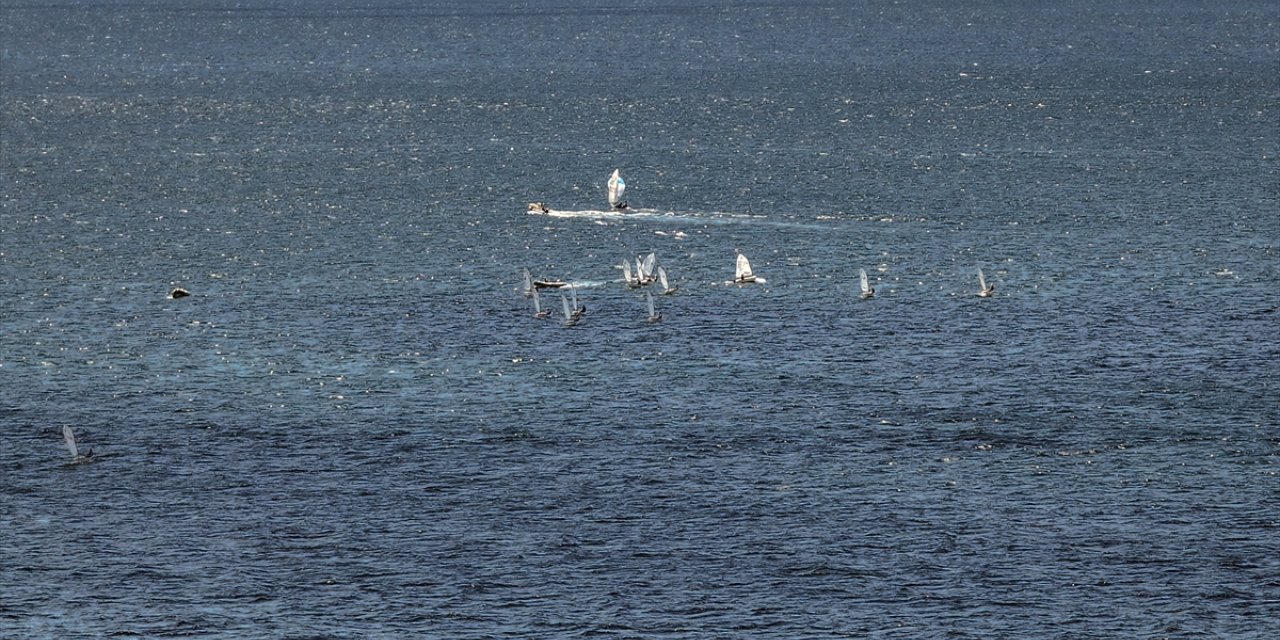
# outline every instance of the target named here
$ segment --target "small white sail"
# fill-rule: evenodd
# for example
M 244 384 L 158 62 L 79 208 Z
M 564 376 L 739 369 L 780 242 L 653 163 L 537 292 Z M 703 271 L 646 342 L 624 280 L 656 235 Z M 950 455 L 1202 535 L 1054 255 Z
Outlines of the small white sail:
M 765 279 L 754 274 L 750 264 L 745 255 L 738 253 L 735 269 L 735 277 L 733 282 L 738 284 L 753 283 L 766 283 Z
M 72 458 L 79 458 L 78 449 L 74 435 L 71 428 L 68 426 L 64 425 L 63 430 L 64 441 L 69 451 Z
M 658 270 L 658 284 L 662 286 L 662 290 L 663 296 L 671 296 L 672 293 L 676 293 L 676 289 L 671 289 L 671 283 L 667 283 L 667 270 L 659 267 Z
M 576 287 L 570 284 L 570 290 L 572 306 L 572 310 L 575 315 L 579 312 L 579 304 L 578 299 L 576 295 Z
M 625 182 L 620 175 L 620 171 L 616 168 L 611 175 L 607 183 L 608 197 L 608 202 L 611 207 L 615 206 L 620 202 L 626 187 Z
M 980 297 L 991 297 L 994 293 L 994 285 L 989 285 L 985 279 L 985 275 L 980 267 L 978 273 L 980 287 L 980 291 L 976 294 Z
M 746 281 L 754 277 L 752 271 L 749 261 L 745 255 L 739 253 L 736 260 L 735 275 L 735 281 Z
M 875 292 L 873 288 L 870 286 L 868 276 L 865 269 L 860 269 L 859 274 L 861 294 L 861 297 L 865 299 L 873 296 Z
M 537 292 L 531 274 L 527 268 L 523 268 L 523 294 L 527 297 Z
M 571 308 L 569 300 L 561 293 L 561 298 L 565 322 L 569 323 L 573 321 L 573 309 Z
M 651 323 L 657 322 L 661 320 L 661 316 L 656 313 L 654 300 L 651 292 L 647 288 L 645 292 L 648 314 L 648 321 Z
M 654 274 L 654 270 L 656 263 L 656 252 L 651 252 L 641 261 L 638 256 L 639 272 L 639 278 L 642 284 L 653 281 Z
M 548 313 L 543 311 L 540 302 L 540 295 L 536 288 L 532 288 L 532 298 L 535 311 L 535 317 L 543 318 L 547 317 Z
M 621 264 L 625 283 L 629 287 L 634 285 L 633 277 L 629 261 L 630 260 L 624 259 Z

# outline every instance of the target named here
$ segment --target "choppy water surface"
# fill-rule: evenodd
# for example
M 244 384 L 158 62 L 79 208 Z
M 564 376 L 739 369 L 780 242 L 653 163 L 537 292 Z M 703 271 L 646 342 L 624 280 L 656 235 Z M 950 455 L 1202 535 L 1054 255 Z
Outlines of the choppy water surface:
M 176 3 L 0 3 L 0 239 L 0 634 L 7 638 L 148 637 L 1203 637 L 1270 638 L 1280 634 L 1280 329 L 1280 256 L 1279 11 L 1269 2 L 1029 5 L 1004 3 L 750 3 L 710 1 L 599 6 L 586 3 Z M 575 328 L 536 318 L 520 291 L 520 268 L 575 283 L 589 313 Z M 681 290 L 656 300 L 664 322 L 647 324 L 643 296 L 622 286 L 619 262 L 653 250 Z M 603 213 L 603 180 L 618 166 L 628 181 L 632 214 Z M 767 285 L 730 286 L 735 249 L 746 253 Z M 59 431 L 71 424 L 94 461 L 70 465 Z M 858 300 L 857 269 L 870 272 L 877 297 Z M 976 297 L 978 268 L 998 287 L 995 298 Z M 527 215 L 526 202 L 542 201 L 566 215 Z

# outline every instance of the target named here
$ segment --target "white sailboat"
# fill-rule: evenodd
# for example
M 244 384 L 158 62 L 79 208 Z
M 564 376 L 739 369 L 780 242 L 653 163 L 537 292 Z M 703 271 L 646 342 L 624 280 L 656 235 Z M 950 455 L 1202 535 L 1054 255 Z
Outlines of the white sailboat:
M 608 180 L 607 185 L 607 195 L 610 208 L 615 209 L 627 209 L 627 203 L 622 200 L 626 187 L 625 181 L 620 175 L 620 169 L 615 169 Z
M 736 261 L 735 276 L 733 282 L 737 284 L 758 283 L 766 283 L 765 279 L 754 275 L 748 259 L 744 254 L 738 252 Z
M 539 318 L 546 318 L 550 316 L 550 311 L 542 309 L 540 302 L 540 295 L 535 287 L 529 290 L 532 292 L 533 305 L 535 310 L 534 317 Z
M 70 426 L 64 425 L 62 431 L 65 444 L 70 453 L 73 462 L 79 463 L 88 461 L 93 455 L 92 449 L 87 453 L 83 455 L 79 454 L 77 443 L 73 432 Z
M 629 260 L 624 258 L 621 263 L 621 267 L 623 271 L 623 275 L 624 283 L 630 288 L 634 288 L 639 286 L 638 279 L 633 276 Z
M 536 294 L 536 288 L 531 274 L 527 268 L 524 268 L 522 273 L 523 281 L 523 287 L 522 292 L 525 297 L 529 297 Z
M 654 323 L 662 321 L 662 316 L 656 313 L 654 300 L 652 294 L 649 290 L 645 290 L 648 313 L 648 323 Z
M 577 319 L 568 299 L 562 293 L 560 297 L 561 298 L 564 317 L 564 326 L 571 326 L 576 323 Z
M 658 281 L 662 289 L 662 295 L 673 295 L 678 289 L 678 287 L 674 288 L 669 286 L 667 275 L 663 267 L 659 266 L 657 269 L 657 273 Z
M 990 297 L 994 295 L 994 284 L 988 284 L 985 278 L 985 276 L 981 268 L 978 271 L 979 285 L 980 283 L 980 291 L 976 294 L 980 297 Z
M 860 269 L 859 273 L 861 296 L 862 299 L 866 299 L 875 296 L 875 289 L 870 286 L 868 276 L 865 269 Z
M 637 268 L 637 280 L 640 285 L 648 285 L 655 281 L 654 269 L 656 264 L 656 253 L 652 252 L 642 258 L 638 255 L 636 260 Z

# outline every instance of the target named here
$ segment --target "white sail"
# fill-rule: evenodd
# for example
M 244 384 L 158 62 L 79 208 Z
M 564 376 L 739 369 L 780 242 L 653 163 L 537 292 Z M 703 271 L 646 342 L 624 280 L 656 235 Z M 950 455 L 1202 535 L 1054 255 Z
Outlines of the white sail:
M 739 253 L 737 257 L 735 273 L 735 280 L 747 280 L 753 277 L 751 266 L 746 256 L 740 253 Z
M 532 294 L 531 296 L 532 298 L 536 316 L 542 316 L 542 309 L 540 303 L 540 296 L 536 288 L 531 289 Z
M 663 267 L 659 266 L 657 269 L 657 278 L 664 293 L 670 291 L 667 275 Z
M 875 296 L 875 289 L 870 286 L 869 280 L 865 269 L 859 269 L 859 277 L 861 293 L 861 298 L 866 299 Z
M 614 206 L 620 202 L 626 187 L 625 182 L 621 176 L 619 170 L 616 168 L 609 178 L 607 185 L 608 197 L 608 202 L 610 206 Z
M 523 268 L 523 292 L 526 297 L 534 294 L 536 290 L 531 274 L 527 268 Z
M 638 277 L 642 282 L 647 281 L 652 281 L 654 274 L 654 270 L 656 263 L 656 253 L 652 252 L 640 260 L 638 256 L 639 272 Z
M 577 313 L 579 309 L 579 303 L 576 294 L 576 287 L 570 284 L 570 290 L 572 306 L 572 312 Z
M 561 293 L 561 298 L 564 316 L 566 322 L 572 321 L 573 317 L 573 309 L 571 308 L 569 300 Z
M 623 272 L 624 278 L 624 282 L 629 286 L 633 284 L 633 277 L 629 261 L 630 260 L 624 259 L 621 264 Z
M 651 324 L 661 320 L 661 316 L 656 313 L 654 301 L 652 294 L 647 288 L 645 292 L 648 314 L 648 320 Z
M 63 430 L 64 441 L 73 458 L 79 458 L 78 450 L 75 438 L 71 428 L 68 426 L 64 425 Z
M 989 285 L 985 279 L 985 276 L 981 268 L 978 271 L 980 290 L 977 295 L 981 297 L 991 297 L 994 293 L 994 285 Z

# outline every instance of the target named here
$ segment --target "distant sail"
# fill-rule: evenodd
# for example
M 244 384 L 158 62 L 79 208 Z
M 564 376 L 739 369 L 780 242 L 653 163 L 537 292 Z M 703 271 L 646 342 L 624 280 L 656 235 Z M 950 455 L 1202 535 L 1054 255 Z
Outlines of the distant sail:
M 612 207 L 618 204 L 621 200 L 626 188 L 625 182 L 621 176 L 619 170 L 615 169 L 609 179 L 607 184 L 608 192 L 608 204 Z
M 654 300 L 651 292 L 647 288 L 645 292 L 648 312 L 648 321 L 651 323 L 661 322 L 662 316 L 656 313 Z
M 75 438 L 71 428 L 68 426 L 64 425 L 63 430 L 64 441 L 73 458 L 79 458 L 78 450 Z
M 654 271 L 656 263 L 656 253 L 652 252 L 642 259 L 637 256 L 638 270 L 638 278 L 642 284 L 646 284 L 652 282 L 654 278 Z
M 988 285 L 985 279 L 985 275 L 980 267 L 978 273 L 980 286 L 980 290 L 977 295 L 980 297 L 991 297 L 994 293 L 994 285 Z
M 677 290 L 669 286 L 668 278 L 664 268 L 658 265 L 657 270 L 657 276 L 664 295 L 669 295 L 675 292 Z
M 536 288 L 531 274 L 527 268 L 523 268 L 523 294 L 527 297 L 536 293 Z
M 734 283 L 740 284 L 751 283 L 766 283 L 765 279 L 754 275 L 750 264 L 745 255 L 738 253 L 736 262 Z
M 740 281 L 749 281 L 754 278 L 750 263 L 745 255 L 739 253 L 736 261 L 735 280 Z
M 861 295 L 862 298 L 869 298 L 875 295 L 875 290 L 870 286 L 868 276 L 864 269 L 860 269 L 859 272 Z

